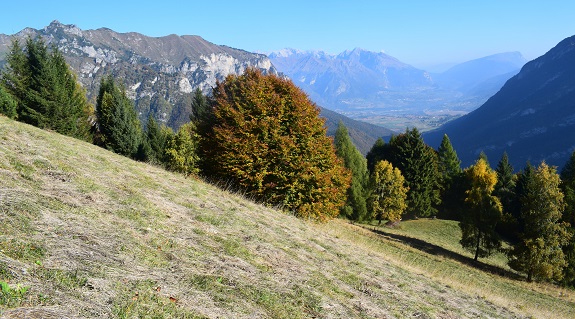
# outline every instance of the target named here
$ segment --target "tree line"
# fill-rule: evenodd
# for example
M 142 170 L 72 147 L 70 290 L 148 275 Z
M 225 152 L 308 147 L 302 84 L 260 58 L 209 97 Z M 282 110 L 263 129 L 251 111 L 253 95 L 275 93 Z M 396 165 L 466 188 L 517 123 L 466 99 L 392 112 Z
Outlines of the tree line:
M 507 252 L 509 266 L 513 269 L 525 273 L 528 280 L 549 280 L 575 286 L 575 151 L 559 175 L 556 168 L 549 166 L 544 162 L 535 167 L 529 163 L 516 174 L 505 152 L 494 170 L 483 152 L 476 162 L 468 168 L 462 169 L 460 161 L 446 134 L 437 150 L 427 146 L 416 128 L 392 137 L 388 143 L 378 139 L 362 162 L 343 128 L 340 128 L 336 137 L 336 146 L 346 165 L 361 182 L 352 179 L 347 201 L 341 213 L 353 221 L 389 220 L 396 221 L 402 218 L 436 217 L 458 221 L 462 232 L 461 245 L 472 253 L 476 261 L 497 251 Z M 512 248 L 502 250 L 502 241 L 508 242 Z M 390 180 L 395 180 L 397 184 L 390 186 Z M 402 183 L 406 190 L 400 192 Z
M 88 141 L 119 154 L 165 167 L 170 170 L 230 185 L 255 200 L 291 212 L 301 218 L 326 221 L 339 215 L 356 223 L 375 220 L 396 223 L 403 218 L 434 217 L 457 220 L 462 231 L 461 245 L 473 253 L 476 260 L 501 249 L 502 240 L 510 241 L 509 264 L 512 268 L 525 273 L 529 280 L 555 280 L 571 285 L 575 284 L 575 243 L 573 237 L 575 221 L 575 153 L 560 174 L 544 163 L 534 168 L 530 164 L 515 174 L 505 153 L 494 171 L 482 153 L 474 165 L 464 169 L 446 135 L 437 150 L 425 144 L 416 128 L 391 137 L 388 143 L 379 138 L 365 158 L 354 146 L 344 125 L 340 123 L 334 139 L 328 138 L 317 106 L 289 80 L 248 68 L 243 75 L 230 75 L 205 95 L 198 89 L 193 93 L 191 119 L 175 132 L 150 116 L 145 124 L 140 123 L 132 101 L 127 97 L 125 87 L 109 75 L 102 79 L 94 108 L 87 100 L 85 92 L 55 46 L 48 47 L 41 39 L 27 39 L 24 45 L 14 39 L 7 57 L 7 65 L 0 75 L 0 113 L 23 122 Z

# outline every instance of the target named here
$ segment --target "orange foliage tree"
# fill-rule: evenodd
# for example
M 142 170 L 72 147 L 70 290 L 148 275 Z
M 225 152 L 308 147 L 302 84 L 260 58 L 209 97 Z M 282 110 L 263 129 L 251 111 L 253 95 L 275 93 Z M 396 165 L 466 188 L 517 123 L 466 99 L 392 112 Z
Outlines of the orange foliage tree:
M 323 119 L 319 118 L 319 108 L 298 88 L 290 81 L 274 75 L 263 75 L 259 70 L 249 69 L 242 75 L 230 75 L 213 89 L 213 122 L 203 143 L 203 149 L 206 174 L 231 183 L 259 201 L 283 207 L 301 218 L 325 221 L 337 216 L 339 209 L 345 201 L 351 177 L 349 172 L 336 155 L 332 139 L 327 137 Z

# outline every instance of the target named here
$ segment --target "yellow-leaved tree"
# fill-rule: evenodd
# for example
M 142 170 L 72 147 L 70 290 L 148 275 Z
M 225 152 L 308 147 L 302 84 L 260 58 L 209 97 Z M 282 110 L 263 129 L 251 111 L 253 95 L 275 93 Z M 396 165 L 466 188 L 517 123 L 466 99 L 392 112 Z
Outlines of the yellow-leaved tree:
M 481 257 L 486 257 L 501 247 L 501 239 L 494 229 L 501 218 L 502 211 L 502 207 L 498 198 L 492 195 L 497 181 L 497 176 L 496 172 L 492 170 L 484 159 L 480 158 L 475 164 L 464 171 L 471 186 L 466 192 L 466 196 L 465 201 L 467 205 L 461 215 L 461 220 L 459 224 L 462 231 L 462 238 L 460 242 L 462 246 L 475 254 L 474 261 Z
M 394 168 L 390 162 L 383 160 L 376 163 L 374 170 L 371 176 L 372 200 L 371 206 L 372 216 L 378 219 L 380 224 L 382 219 L 396 222 L 400 220 L 407 207 L 406 199 L 409 188 L 405 184 L 405 179 L 398 168 Z
M 250 68 L 242 75 L 230 75 L 222 82 L 217 83 L 212 95 L 212 113 L 210 126 L 202 143 L 202 151 L 204 158 L 204 173 L 209 177 L 232 183 L 236 187 L 258 200 L 273 205 L 280 206 L 302 218 L 325 221 L 336 216 L 346 198 L 345 194 L 351 179 L 350 174 L 336 155 L 332 139 L 327 137 L 323 119 L 319 118 L 319 109 L 306 95 L 289 80 L 273 75 L 264 75 L 258 70 Z

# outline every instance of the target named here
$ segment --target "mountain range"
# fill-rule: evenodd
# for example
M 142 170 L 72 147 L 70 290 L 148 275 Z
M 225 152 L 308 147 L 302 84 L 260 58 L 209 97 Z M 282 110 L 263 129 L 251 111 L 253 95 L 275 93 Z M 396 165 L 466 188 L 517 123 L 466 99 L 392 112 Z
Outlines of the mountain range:
M 469 112 L 478 107 L 501 88 L 505 81 L 518 72 L 521 67 L 526 61 L 519 52 L 502 53 L 459 64 L 442 73 L 436 74 L 420 70 L 384 53 L 367 51 L 358 48 L 333 55 L 320 51 L 301 51 L 293 49 L 286 49 L 268 54 L 269 58 L 279 71 L 287 75 L 316 101 L 323 106 L 356 119 L 400 130 L 413 125 L 408 119 L 414 116 L 425 118 L 435 126 L 452 118 Z M 422 123 L 416 123 L 422 129 L 428 128 Z M 442 122 L 437 123 L 437 116 L 443 116 Z
M 94 30 L 83 30 L 73 25 L 66 25 L 54 20 L 49 26 L 39 30 L 27 28 L 12 36 L 0 34 L 0 68 L 4 62 L 4 57 L 9 48 L 13 37 L 21 39 L 41 37 L 49 44 L 57 46 L 78 76 L 79 81 L 86 88 L 89 99 L 94 103 L 101 77 L 111 74 L 125 85 L 128 96 L 133 100 L 141 121 L 145 123 L 150 114 L 159 121 L 175 129 L 189 120 L 192 92 L 198 87 L 207 95 L 217 81 L 223 81 L 228 74 L 241 74 L 247 67 L 254 67 L 266 74 L 279 74 L 267 56 L 211 43 L 198 36 L 188 35 L 180 36 L 150 37 L 137 33 L 119 33 L 106 28 Z M 361 151 L 365 154 L 378 137 L 391 135 L 392 131 L 378 126 L 361 123 L 322 108 L 322 116 L 326 118 L 327 132 L 334 132 L 340 119 L 345 123 Z
M 542 161 L 560 167 L 564 165 L 575 148 L 575 35 L 563 40 L 544 55 L 524 65 L 520 72 L 507 81 L 501 89 L 478 109 L 435 130 L 424 135 L 425 140 L 434 147 L 438 146 L 443 135 L 447 134 L 464 165 L 470 165 L 482 151 L 487 155 L 493 166 L 500 158 L 505 150 L 508 154 L 511 162 L 517 170 L 523 168 L 528 160 L 535 165 Z

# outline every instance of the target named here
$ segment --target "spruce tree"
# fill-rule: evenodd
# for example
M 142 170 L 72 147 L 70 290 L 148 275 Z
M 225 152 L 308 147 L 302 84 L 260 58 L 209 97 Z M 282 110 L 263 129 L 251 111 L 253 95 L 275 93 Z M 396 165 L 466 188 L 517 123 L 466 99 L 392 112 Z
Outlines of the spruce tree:
M 17 116 L 19 120 L 41 128 L 50 129 L 63 134 L 86 140 L 91 140 L 91 128 L 89 118 L 92 114 L 92 108 L 86 99 L 86 93 L 78 83 L 76 77 L 71 71 L 63 56 L 55 46 L 49 49 L 41 39 L 35 40 L 28 38 L 24 49 L 17 40 L 13 41 L 7 58 L 8 66 L 2 77 L 2 84 L 14 98 L 17 104 Z
M 212 93 L 214 103 L 213 114 L 214 122 L 202 143 L 208 177 L 228 181 L 254 198 L 272 205 L 278 205 L 302 218 L 325 221 L 338 215 L 340 207 L 345 203 L 345 192 L 349 186 L 351 175 L 336 154 L 332 140 L 326 136 L 324 122 L 319 116 L 319 109 L 306 95 L 290 81 L 274 75 L 263 75 L 259 70 L 249 69 L 242 75 L 229 75 L 225 81 L 217 84 Z
M 571 235 L 568 231 L 568 224 L 561 221 L 564 204 L 564 197 L 560 187 L 560 178 L 555 169 L 543 162 L 527 179 L 521 181 L 524 188 L 521 193 L 521 214 L 523 226 L 519 242 L 511 249 L 509 264 L 511 268 L 527 273 L 528 282 L 534 279 L 545 280 L 561 280 L 563 276 L 563 271 L 567 264 L 562 247 L 568 244 Z
M 131 157 L 136 156 L 142 137 L 142 128 L 133 105 L 126 95 L 125 91 L 116 85 L 114 80 L 110 75 L 101 79 L 99 93 L 97 99 L 97 107 L 96 112 L 98 121 L 99 131 L 101 134 L 99 144 L 104 147 L 119 154 Z
M 13 96 L 7 91 L 1 83 L 0 84 L 0 113 L 9 118 L 15 119 L 17 116 L 17 103 Z
M 438 166 L 440 177 L 441 205 L 439 208 L 438 216 L 442 218 L 449 219 L 459 220 L 459 214 L 463 207 L 463 199 L 465 198 L 462 172 L 461 163 L 447 135 L 445 134 L 439 147 L 437 152 L 438 158 Z
M 385 142 L 382 138 L 378 138 L 366 156 L 367 162 L 368 172 L 373 173 L 376 163 L 386 158 L 386 154 L 389 148 L 389 145 L 385 143 Z
M 453 147 L 447 134 L 444 134 L 442 141 L 438 149 L 438 167 L 443 179 L 450 180 L 458 174 L 462 172 L 461 166 L 461 162 L 458 157 L 456 152 Z
M 350 170 L 352 174 L 352 178 L 350 186 L 347 191 L 347 199 L 346 204 L 342 207 L 341 211 L 343 215 L 353 221 L 361 221 L 367 217 L 366 201 L 369 176 L 367 169 L 367 161 L 357 149 L 353 143 L 345 126 L 341 120 L 335 134 L 335 140 L 336 154 L 344 161 L 344 166 Z
M 152 115 L 150 114 L 147 121 L 146 125 L 146 129 L 144 139 L 148 149 L 145 156 L 145 160 L 152 163 L 157 164 L 162 163 L 167 141 L 167 136 L 165 130 L 163 130 Z
M 509 239 L 514 239 L 514 233 L 516 233 L 516 226 L 517 222 L 512 213 L 514 203 L 516 183 L 515 182 L 515 176 L 513 172 L 513 168 L 509 161 L 507 153 L 504 152 L 496 168 L 497 180 L 494 191 L 494 195 L 500 199 L 503 210 L 502 220 L 498 227 L 498 232 L 505 237 Z
M 459 225 L 462 231 L 462 238 L 460 242 L 463 247 L 474 253 L 474 260 L 477 261 L 479 257 L 487 257 L 497 250 L 501 247 L 501 240 L 495 229 L 496 225 L 500 221 L 502 209 L 501 204 L 498 198 L 492 195 L 497 179 L 497 174 L 492 170 L 484 159 L 480 158 L 474 165 L 465 170 L 465 174 L 470 183 L 471 187 L 466 192 L 466 196 L 465 201 L 468 207 L 462 211 L 462 216 Z
M 386 152 L 385 158 L 401 171 L 409 188 L 407 200 L 408 206 L 406 215 L 413 218 L 435 216 L 437 210 L 435 206 L 439 205 L 441 201 L 440 197 L 439 188 L 438 160 L 435 150 L 425 144 L 417 128 L 413 128 L 400 135 L 391 137 L 389 144 L 389 152 Z

